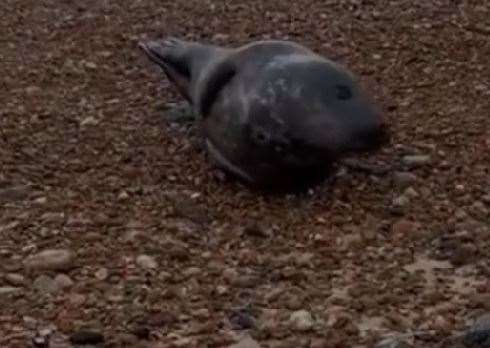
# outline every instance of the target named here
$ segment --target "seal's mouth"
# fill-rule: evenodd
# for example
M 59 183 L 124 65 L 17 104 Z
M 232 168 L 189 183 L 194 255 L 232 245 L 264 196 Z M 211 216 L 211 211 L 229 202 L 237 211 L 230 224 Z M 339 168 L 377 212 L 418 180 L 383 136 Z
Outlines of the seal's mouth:
M 347 149 L 347 153 L 364 153 L 369 154 L 375 152 L 379 150 L 383 147 L 389 145 L 391 141 L 390 133 L 386 126 L 384 125 L 380 127 L 364 133 L 356 137 L 356 139 L 352 141 Z

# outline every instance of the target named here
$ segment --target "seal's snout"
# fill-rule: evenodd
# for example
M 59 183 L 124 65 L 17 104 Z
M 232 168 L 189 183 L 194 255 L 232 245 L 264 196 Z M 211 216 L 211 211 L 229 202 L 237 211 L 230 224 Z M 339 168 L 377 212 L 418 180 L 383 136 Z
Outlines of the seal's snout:
M 347 150 L 350 152 L 369 152 L 377 150 L 384 146 L 389 144 L 391 139 L 388 127 L 386 123 L 382 122 L 383 123 L 377 123 L 371 126 L 361 128 L 353 135 Z

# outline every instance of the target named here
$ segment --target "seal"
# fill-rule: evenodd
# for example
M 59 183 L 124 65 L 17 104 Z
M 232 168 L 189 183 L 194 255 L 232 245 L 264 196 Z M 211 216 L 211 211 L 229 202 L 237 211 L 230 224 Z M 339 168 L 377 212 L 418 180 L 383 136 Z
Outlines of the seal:
M 181 94 L 191 105 L 201 127 L 208 153 L 217 166 L 252 185 L 261 188 L 282 188 L 307 185 L 325 178 L 333 164 L 347 154 L 374 151 L 387 142 L 389 138 L 386 125 L 381 114 L 361 88 L 354 75 L 344 67 L 295 42 L 274 40 L 256 41 L 234 48 L 223 47 L 191 41 L 186 41 L 174 37 L 138 43 L 140 47 L 151 61 L 158 65 Z

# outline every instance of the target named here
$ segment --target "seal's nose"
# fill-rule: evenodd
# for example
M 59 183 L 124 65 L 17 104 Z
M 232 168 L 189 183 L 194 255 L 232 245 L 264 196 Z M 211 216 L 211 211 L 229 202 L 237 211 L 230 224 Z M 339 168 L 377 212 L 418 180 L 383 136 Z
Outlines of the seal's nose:
M 360 151 L 360 152 L 376 150 L 383 146 L 388 145 L 391 140 L 390 134 L 386 123 L 381 123 L 376 126 L 365 128 L 358 131 L 354 136 L 350 148 L 351 151 Z

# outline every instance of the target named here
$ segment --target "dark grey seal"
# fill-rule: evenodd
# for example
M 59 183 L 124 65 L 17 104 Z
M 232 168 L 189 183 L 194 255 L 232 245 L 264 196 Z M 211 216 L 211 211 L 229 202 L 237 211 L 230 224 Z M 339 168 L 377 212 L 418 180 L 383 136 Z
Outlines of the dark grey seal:
M 284 41 L 258 41 L 236 48 L 227 48 L 170 38 L 138 44 L 150 59 L 160 67 L 186 100 L 190 102 L 201 125 L 208 153 L 218 166 L 252 185 L 263 188 L 284 188 L 302 186 L 323 179 L 332 165 L 344 155 L 377 149 L 388 140 L 386 127 L 380 114 L 360 87 L 351 73 L 343 67 L 294 42 Z

